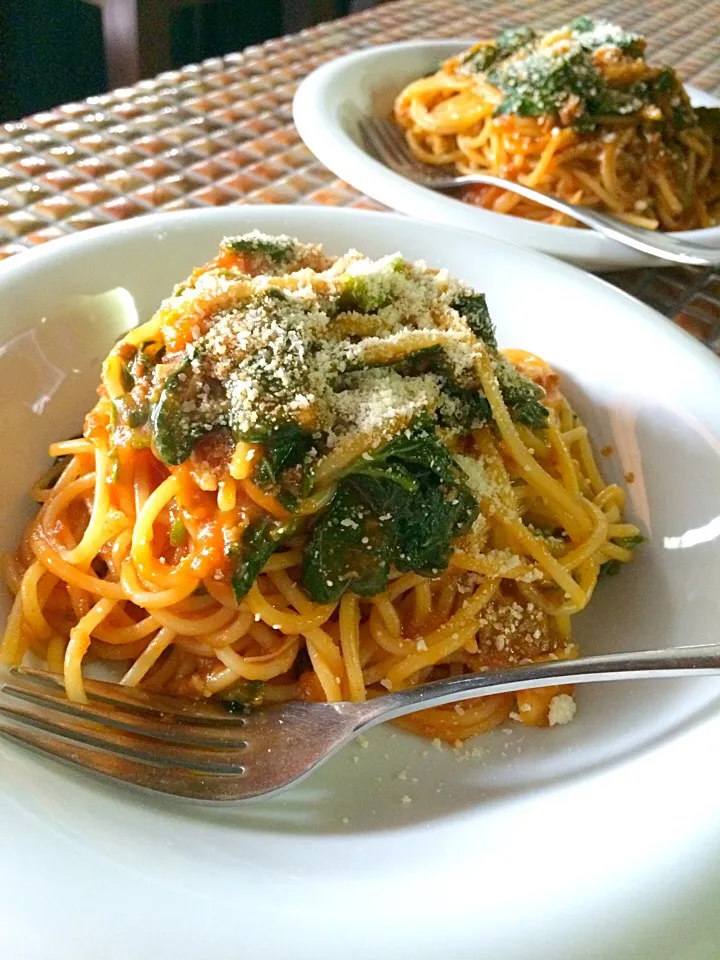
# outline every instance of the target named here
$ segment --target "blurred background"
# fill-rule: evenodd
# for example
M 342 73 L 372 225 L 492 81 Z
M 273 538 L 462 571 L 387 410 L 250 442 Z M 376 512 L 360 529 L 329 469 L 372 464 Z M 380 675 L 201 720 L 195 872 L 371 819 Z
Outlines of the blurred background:
M 155 75 L 162 71 L 226 53 L 375 5 L 374 0 L 0 0 L 0 122 L 16 119 L 67 102 L 78 100 Z

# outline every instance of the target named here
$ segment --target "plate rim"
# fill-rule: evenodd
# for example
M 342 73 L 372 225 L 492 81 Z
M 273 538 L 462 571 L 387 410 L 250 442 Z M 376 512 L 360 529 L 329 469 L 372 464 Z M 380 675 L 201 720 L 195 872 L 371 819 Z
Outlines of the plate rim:
M 178 225 L 187 220 L 211 220 L 226 216 L 236 210 L 247 217 L 261 210 L 260 219 L 270 214 L 269 219 L 288 217 L 292 218 L 299 210 L 311 209 L 314 217 L 331 220 L 344 218 L 376 220 L 380 223 L 396 222 L 406 228 L 410 221 L 430 230 L 450 231 L 516 252 L 522 252 L 523 256 L 538 259 L 552 270 L 574 277 L 583 284 L 598 285 L 611 294 L 641 310 L 652 324 L 696 354 L 697 358 L 708 360 L 710 365 L 720 364 L 720 358 L 715 352 L 658 310 L 611 282 L 576 265 L 534 248 L 527 248 L 508 240 L 462 227 L 418 217 L 411 217 L 396 211 L 379 211 L 345 207 L 316 206 L 308 204 L 288 204 L 256 205 L 244 204 L 205 208 L 187 208 L 182 210 L 154 212 L 68 234 L 33 247 L 0 261 L 0 295 L 3 284 L 31 268 L 34 263 L 70 253 L 73 249 L 101 242 L 104 237 L 161 229 L 163 225 Z

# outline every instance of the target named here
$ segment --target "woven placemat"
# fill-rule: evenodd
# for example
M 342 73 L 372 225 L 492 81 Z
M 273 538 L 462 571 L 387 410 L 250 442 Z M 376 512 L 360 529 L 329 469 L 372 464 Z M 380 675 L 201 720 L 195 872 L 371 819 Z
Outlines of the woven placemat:
M 552 26 L 578 15 L 597 13 L 648 36 L 650 58 L 671 63 L 685 80 L 720 94 L 720 0 L 685 0 L 680 18 L 677 7 L 668 0 L 615 0 L 593 10 L 586 3 L 554 0 L 535 6 L 523 0 L 495 4 L 449 0 L 402 0 L 233 54 L 163 74 L 139 84 L 0 126 L 0 260 L 68 233 L 150 212 L 237 203 L 311 203 L 384 209 L 337 178 L 314 158 L 298 137 L 291 119 L 292 98 L 300 80 L 320 64 L 362 46 L 415 38 L 491 35 L 502 27 L 541 18 L 541 25 Z M 676 268 L 612 274 L 609 279 L 670 317 L 720 353 L 720 271 Z

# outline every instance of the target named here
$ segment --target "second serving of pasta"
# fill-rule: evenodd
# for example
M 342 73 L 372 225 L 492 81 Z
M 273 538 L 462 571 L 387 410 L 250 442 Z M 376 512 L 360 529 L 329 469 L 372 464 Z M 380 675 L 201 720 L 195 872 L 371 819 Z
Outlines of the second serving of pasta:
M 542 35 L 527 27 L 508 30 L 446 61 L 434 74 L 413 81 L 396 97 L 395 118 L 405 131 L 409 147 L 419 160 L 432 165 L 452 164 L 461 173 L 483 171 L 518 182 L 569 201 L 610 212 L 629 223 L 648 229 L 681 230 L 711 227 L 720 223 L 720 108 L 693 108 L 678 75 L 668 66 L 651 66 L 645 59 L 645 38 L 607 22 L 584 17 Z M 553 224 L 577 225 L 570 217 L 496 186 L 474 185 L 463 188 L 463 199 L 491 210 Z

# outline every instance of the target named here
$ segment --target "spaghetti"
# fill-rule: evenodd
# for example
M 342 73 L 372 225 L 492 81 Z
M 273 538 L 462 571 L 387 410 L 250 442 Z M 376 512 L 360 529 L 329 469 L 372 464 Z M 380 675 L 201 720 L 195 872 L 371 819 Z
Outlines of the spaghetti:
M 610 212 L 629 223 L 648 229 L 683 230 L 709 227 L 720 223 L 720 108 L 693 108 L 678 76 L 668 67 L 651 67 L 644 59 L 645 39 L 606 22 L 583 17 L 539 37 L 530 27 L 509 30 L 446 61 L 435 74 L 410 83 L 395 100 L 395 118 L 405 131 L 409 148 L 418 159 L 434 165 L 452 164 L 461 173 L 481 171 L 524 184 L 568 201 Z M 490 210 L 554 224 L 579 225 L 567 216 L 496 186 L 474 185 L 464 188 L 462 199 Z
M 26 529 L 16 554 L 3 559 L 4 576 L 15 597 L 0 650 L 4 662 L 18 664 L 31 652 L 63 676 L 69 697 L 84 700 L 83 669 L 95 661 L 118 662 L 125 684 L 192 698 L 218 697 L 236 705 L 297 699 L 358 701 L 435 678 L 576 654 L 569 621 L 591 598 L 600 574 L 630 560 L 640 533 L 623 519 L 624 492 L 602 481 L 585 428 L 559 390 L 557 377 L 542 359 L 521 351 L 499 352 L 484 297 L 441 272 L 391 256 L 372 262 L 354 250 L 335 260 L 314 245 L 255 233 L 223 241 L 219 255 L 178 287 L 150 321 L 130 331 L 105 360 L 98 402 L 85 421 L 83 436 L 51 445 L 56 462 L 31 490 L 41 509 Z M 459 707 L 438 707 L 398 721 L 411 730 L 455 743 L 513 717 L 533 726 L 566 721 L 574 712 L 568 689 L 554 688 L 478 699 Z

